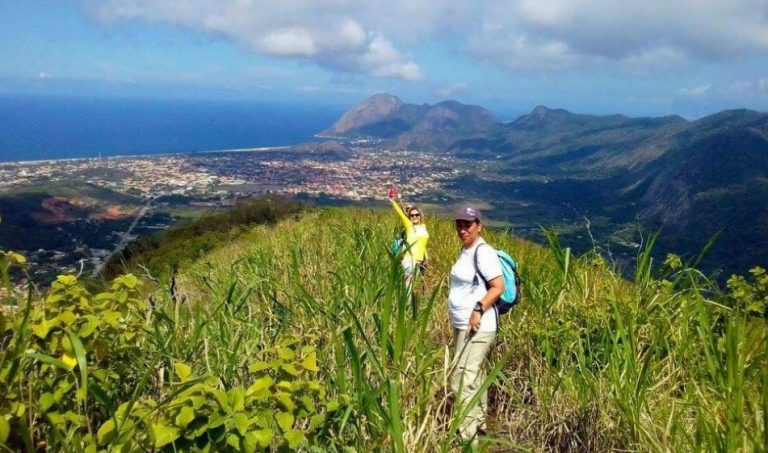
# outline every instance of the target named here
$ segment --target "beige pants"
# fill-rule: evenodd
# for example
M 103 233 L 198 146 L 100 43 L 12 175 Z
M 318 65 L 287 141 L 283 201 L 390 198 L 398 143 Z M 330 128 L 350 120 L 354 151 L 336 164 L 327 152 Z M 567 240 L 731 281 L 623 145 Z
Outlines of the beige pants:
M 487 407 L 487 390 L 482 393 L 476 403 L 470 409 L 467 405 L 479 390 L 486 378 L 486 374 L 483 367 L 487 355 L 495 339 L 496 332 L 477 332 L 467 340 L 467 331 L 454 328 L 454 339 L 455 349 L 453 362 L 456 366 L 451 378 L 451 387 L 455 397 L 455 406 L 454 411 L 455 415 L 466 413 L 464 420 L 460 423 L 459 431 L 463 439 L 470 439 L 474 437 L 478 428 L 485 428 L 485 422 Z

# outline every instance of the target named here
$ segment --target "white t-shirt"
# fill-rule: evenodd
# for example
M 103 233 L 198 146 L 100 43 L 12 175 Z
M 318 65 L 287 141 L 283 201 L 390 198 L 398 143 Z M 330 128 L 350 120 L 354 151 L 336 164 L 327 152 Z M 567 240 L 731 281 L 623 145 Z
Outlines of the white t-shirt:
M 474 256 L 476 249 L 478 253 L 477 260 L 478 268 L 482 275 L 489 281 L 502 275 L 502 270 L 495 249 L 488 245 L 477 248 L 481 244 L 487 244 L 480 236 L 468 250 L 463 248 L 457 260 L 451 270 L 451 285 L 447 303 L 452 323 L 457 329 L 466 329 L 475 304 L 483 299 L 487 292 L 483 279 L 478 274 L 478 284 L 473 286 L 473 281 L 476 274 L 474 264 Z M 493 332 L 497 330 L 497 317 L 494 309 L 490 308 L 484 312 L 481 321 L 480 332 Z

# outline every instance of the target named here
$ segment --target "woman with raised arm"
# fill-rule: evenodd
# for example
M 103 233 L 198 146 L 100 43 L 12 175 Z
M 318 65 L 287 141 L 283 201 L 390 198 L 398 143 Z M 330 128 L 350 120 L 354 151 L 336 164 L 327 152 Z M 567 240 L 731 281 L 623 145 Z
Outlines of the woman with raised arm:
M 505 289 L 501 266 L 495 249 L 486 243 L 480 235 L 483 229 L 480 212 L 475 206 L 463 206 L 454 217 L 457 235 L 462 245 L 462 250 L 451 269 L 449 294 L 447 304 L 453 327 L 453 336 L 455 349 L 453 361 L 454 370 L 451 377 L 451 387 L 456 399 L 455 414 L 465 414 L 458 430 L 461 437 L 467 441 L 475 441 L 479 432 L 484 430 L 487 407 L 487 390 L 483 391 L 478 401 L 469 406 L 485 380 L 484 362 L 495 339 L 498 323 L 495 304 Z
M 404 246 L 407 250 L 401 263 L 402 265 L 406 282 L 410 284 L 414 274 L 424 270 L 427 256 L 427 246 L 429 238 L 429 234 L 422 215 L 421 210 L 417 207 L 409 204 L 409 209 L 404 211 L 396 189 L 393 185 L 389 190 L 388 197 L 391 205 L 400 219 L 405 231 L 405 242 Z

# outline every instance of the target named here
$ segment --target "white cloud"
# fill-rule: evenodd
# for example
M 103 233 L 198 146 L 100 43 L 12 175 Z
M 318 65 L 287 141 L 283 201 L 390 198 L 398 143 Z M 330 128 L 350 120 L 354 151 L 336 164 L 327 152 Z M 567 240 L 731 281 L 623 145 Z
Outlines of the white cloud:
M 649 70 L 656 71 L 664 69 L 674 69 L 682 67 L 688 60 L 684 52 L 677 48 L 666 46 L 657 46 L 659 47 L 641 50 L 626 57 L 621 59 L 619 62 L 621 66 L 632 71 L 639 72 L 645 72 Z
M 291 28 L 285 29 L 277 30 L 266 35 L 258 40 L 258 47 L 265 53 L 278 56 L 300 56 L 309 57 L 315 55 L 318 51 L 311 35 L 304 28 Z
M 400 78 L 406 80 L 419 80 L 423 78 L 421 71 L 415 63 L 405 60 L 389 41 L 379 36 L 371 41 L 365 53 L 359 60 L 363 68 L 373 75 L 381 77 L 391 77 Z
M 768 94 L 768 78 L 762 78 L 758 80 L 757 85 L 758 92 Z
M 51 78 L 51 75 L 48 73 L 44 71 L 40 71 L 37 78 L 42 80 Z
M 428 46 L 433 44 L 462 49 L 469 55 L 492 65 L 546 75 L 565 70 L 595 71 L 616 70 L 648 74 L 653 71 L 677 69 L 694 61 L 720 62 L 759 56 L 768 58 L 768 0 L 677 0 L 669 2 L 649 2 L 645 0 L 394 0 L 386 1 L 314 0 L 79 0 L 92 17 L 103 22 L 140 20 L 189 27 L 229 40 L 248 50 L 277 57 L 307 60 L 335 71 L 409 80 L 421 80 L 424 74 L 406 46 Z
M 705 95 L 707 93 L 712 89 L 712 85 L 710 84 L 703 85 L 694 87 L 685 87 L 680 89 L 679 92 L 680 94 L 693 97 Z
M 694 101 L 697 103 L 720 103 L 723 107 L 733 108 L 739 106 L 746 106 L 757 109 L 764 110 L 764 102 L 768 101 L 768 78 L 740 79 L 728 82 L 714 83 L 709 83 L 701 85 L 684 87 L 677 90 L 677 99 L 690 102 Z
M 450 97 L 466 92 L 468 89 L 468 85 L 465 83 L 454 83 L 454 84 L 447 86 L 440 87 L 436 89 L 436 93 L 440 96 L 446 97 Z
M 107 23 L 136 20 L 173 24 L 203 31 L 211 35 L 227 39 L 250 51 L 276 57 L 305 59 L 331 69 L 382 77 L 415 80 L 422 79 L 423 75 L 417 63 L 396 48 L 394 44 L 370 24 L 377 24 L 376 18 L 387 12 L 354 4 L 347 0 L 330 0 L 324 1 L 302 0 L 288 1 L 214 0 L 80 0 L 89 15 L 99 21 Z M 392 34 L 399 35 L 397 27 Z
M 690 60 L 724 61 L 757 54 L 768 54 L 768 3 L 763 0 L 683 0 L 649 3 L 645 0 L 547 0 L 489 0 L 483 11 L 482 27 L 471 33 L 467 51 L 479 57 L 510 68 L 554 71 L 565 68 L 604 67 L 608 65 L 631 70 L 654 69 L 668 69 Z
M 343 23 L 339 29 L 337 34 L 331 36 L 327 41 L 329 46 L 338 50 L 342 50 L 353 51 L 364 46 L 368 40 L 366 33 L 360 24 L 355 21 L 347 19 Z
M 768 95 L 768 78 L 761 78 L 752 81 L 746 80 L 738 80 L 731 83 L 727 86 L 723 90 L 726 95 L 731 96 L 748 99 L 753 99 L 756 97 L 763 97 Z
M 754 92 L 755 86 L 753 82 L 739 80 L 731 83 L 727 88 L 727 90 L 737 95 L 742 95 L 752 93 Z
M 517 33 L 497 27 L 489 27 L 478 35 L 471 38 L 466 49 L 474 56 L 481 59 L 490 64 L 529 72 L 546 73 L 577 66 L 585 63 L 584 59 L 579 59 L 572 52 L 568 44 L 562 41 L 538 41 L 533 37 L 525 33 Z

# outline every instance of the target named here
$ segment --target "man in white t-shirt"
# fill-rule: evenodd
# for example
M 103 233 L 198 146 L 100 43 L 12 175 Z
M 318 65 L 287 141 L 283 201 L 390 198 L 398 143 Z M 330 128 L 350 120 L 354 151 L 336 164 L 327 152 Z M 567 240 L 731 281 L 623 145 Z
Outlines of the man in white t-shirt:
M 487 391 L 482 394 L 477 404 L 470 408 L 467 405 L 485 381 L 484 362 L 496 335 L 498 318 L 495 307 L 496 302 L 504 290 L 502 271 L 496 251 L 481 238 L 482 227 L 480 210 L 473 206 L 463 206 L 454 217 L 457 234 L 463 246 L 462 250 L 451 270 L 451 285 L 447 303 L 454 330 L 455 353 L 453 362 L 455 367 L 451 380 L 452 389 L 456 399 L 456 415 L 466 414 L 459 427 L 459 433 L 464 440 L 475 439 L 479 429 L 484 429 L 487 406 Z

